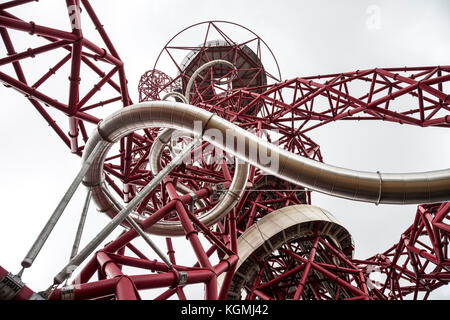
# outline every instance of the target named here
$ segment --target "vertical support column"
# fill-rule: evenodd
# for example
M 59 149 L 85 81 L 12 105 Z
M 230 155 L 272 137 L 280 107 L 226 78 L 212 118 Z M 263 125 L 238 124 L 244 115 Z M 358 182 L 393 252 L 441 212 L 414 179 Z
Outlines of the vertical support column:
M 69 109 L 69 132 L 71 153 L 78 153 L 78 119 L 72 116 L 78 111 L 79 93 L 79 87 L 81 79 L 80 77 L 82 46 L 83 33 L 82 35 L 81 24 L 80 9 L 79 0 L 66 0 L 70 22 L 72 27 L 72 32 L 78 39 L 72 44 L 71 59 L 71 72 L 69 78 L 70 83 L 68 107 Z
M 185 207 L 181 201 L 180 201 L 175 187 L 170 179 L 165 179 L 165 186 L 171 199 L 178 200 L 175 205 L 178 216 L 186 234 L 186 237 L 191 244 L 192 247 L 201 267 L 211 270 L 214 270 L 205 251 L 198 237 L 198 232 L 194 228 Z M 206 299 L 211 300 L 217 299 L 217 276 L 213 276 L 211 280 L 207 282 L 206 287 Z

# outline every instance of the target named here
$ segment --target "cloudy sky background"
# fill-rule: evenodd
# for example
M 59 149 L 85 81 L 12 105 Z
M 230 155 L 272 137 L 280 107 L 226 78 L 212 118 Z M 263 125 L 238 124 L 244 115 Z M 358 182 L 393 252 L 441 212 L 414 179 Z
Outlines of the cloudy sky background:
M 279 63 L 283 78 L 340 72 L 377 67 L 449 65 L 450 1 L 233 1 L 125 1 L 97 0 L 92 4 L 125 64 L 131 97 L 138 101 L 137 86 L 141 74 L 152 67 L 160 50 L 173 35 L 188 25 L 207 20 L 227 20 L 239 23 L 253 30 L 271 47 Z M 20 271 L 20 262 L 80 167 L 80 159 L 72 155 L 22 95 L 1 86 L 2 112 L 0 131 L 0 148 L 2 156 L 0 195 L 2 199 L 0 242 L 0 264 L 11 272 Z M 375 122 L 337 122 L 313 131 L 310 136 L 320 145 L 326 163 L 367 171 L 396 172 L 435 170 L 448 167 L 450 131 L 437 128 L 424 129 L 396 124 Z M 365 258 L 384 251 L 398 240 L 401 234 L 413 221 L 415 206 L 372 205 L 347 201 L 313 193 L 313 202 L 333 213 L 354 237 L 357 258 Z M 32 269 L 25 273 L 24 279 L 35 291 L 48 287 L 53 277 L 67 261 L 86 190 L 80 188 Z M 70 30 L 63 1 L 46 0 L 10 11 L 25 20 Z M 91 206 L 83 243 L 93 237 L 108 221 Z M 24 63 L 26 74 L 36 78 L 57 61 L 48 56 L 46 63 L 39 65 L 30 60 Z M 375 5 L 380 11 L 380 28 L 369 28 L 367 24 L 370 14 L 368 8 Z M 28 37 L 13 33 L 17 52 L 33 46 Z M 69 85 L 65 74 L 62 81 L 51 84 L 56 96 L 65 94 Z M 450 288 L 446 287 L 438 291 L 433 297 L 450 298 Z M 97 39 L 93 31 L 84 30 L 86 38 Z M 203 288 L 195 288 L 192 297 L 201 297 Z M 189 263 L 190 255 L 179 256 L 181 262 Z M 0 56 L 5 56 L 5 48 L 0 44 Z M 116 109 L 103 110 L 106 115 Z M 183 248 L 184 242 L 179 239 L 179 247 Z M 0 71 L 11 71 L 7 68 L 0 67 Z M 64 117 L 54 116 L 65 123 Z M 83 13 L 82 22 L 87 19 Z

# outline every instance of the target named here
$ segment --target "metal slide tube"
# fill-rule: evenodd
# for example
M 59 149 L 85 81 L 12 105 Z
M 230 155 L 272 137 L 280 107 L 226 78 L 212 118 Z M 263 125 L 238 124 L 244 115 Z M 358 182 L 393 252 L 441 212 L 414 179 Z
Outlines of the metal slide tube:
M 125 220 L 140 202 L 163 180 L 165 176 L 177 166 L 198 142 L 198 138 L 196 138 L 153 178 L 128 204 L 125 208 L 118 213 L 86 246 L 78 255 L 71 259 L 67 265 L 54 277 L 54 284 L 60 284 L 67 278 L 71 271 L 70 269 L 73 269 L 79 266 L 100 244 L 115 228 Z M 112 143 L 106 141 L 103 143 L 111 148 Z M 99 162 L 95 162 L 94 166 Z M 98 145 L 102 144 L 100 141 Z M 105 156 L 106 152 L 102 155 Z M 132 127 L 130 132 L 133 130 Z M 90 158 L 89 154 L 87 157 Z
M 161 168 L 160 163 L 160 158 L 165 146 L 169 143 L 171 138 L 174 133 L 177 133 L 177 130 L 172 129 L 168 128 L 170 129 L 165 129 L 158 135 L 151 148 L 149 154 L 148 159 L 149 157 L 150 170 L 155 174 L 159 172 Z M 170 97 L 174 97 L 180 99 L 183 103 L 187 103 L 186 98 L 182 94 L 178 92 L 173 91 L 166 94 L 162 99 L 163 101 L 168 99 Z M 192 191 L 187 187 L 181 184 L 176 184 L 177 191 L 188 195 Z M 200 207 L 205 207 L 204 201 L 200 200 L 195 203 Z
M 249 171 L 249 164 L 238 159 L 236 161 L 236 167 L 232 182 L 229 188 L 224 196 L 215 207 L 202 214 L 198 219 L 208 227 L 220 221 L 234 206 L 239 200 L 244 192 L 248 177 Z M 152 173 L 158 173 L 161 169 L 160 160 L 164 147 L 170 140 L 176 130 L 168 128 L 162 131 L 152 145 L 149 155 L 149 162 Z M 168 92 L 161 100 L 166 100 L 170 97 L 177 97 L 185 103 L 189 103 L 190 99 L 190 92 L 194 82 L 201 72 L 206 69 L 215 65 L 221 64 L 229 66 L 231 68 L 235 68 L 231 62 L 224 60 L 217 59 L 206 63 L 198 68 L 191 77 L 188 82 L 184 96 L 177 92 Z M 181 223 L 177 222 L 164 221 L 160 221 L 153 226 L 149 232 L 157 234 L 172 236 L 181 236 L 185 233 Z M 176 185 L 176 189 L 186 194 L 192 193 L 190 189 L 181 184 Z M 203 205 L 203 201 L 199 201 L 199 205 Z M 112 206 L 109 211 L 115 210 Z M 110 215 L 114 215 L 117 213 L 111 212 Z
M 171 139 L 174 134 L 178 134 L 179 131 L 172 129 L 164 129 L 157 137 L 153 143 L 148 156 L 149 160 L 150 169 L 153 174 L 157 174 L 161 169 L 160 159 L 164 150 L 165 146 L 169 143 Z M 177 191 L 184 192 L 182 193 L 187 194 L 191 192 L 191 189 L 181 184 L 176 184 Z M 186 135 L 193 136 L 189 133 L 186 133 Z
M 231 62 L 224 60 L 213 60 L 204 64 L 195 71 L 192 75 L 186 87 L 185 96 L 186 102 L 189 103 L 190 101 L 190 92 L 194 82 L 197 76 L 204 70 L 214 65 L 221 64 L 223 64 L 229 66 L 229 67 L 234 69 L 236 67 Z
M 211 209 L 206 212 L 201 214 L 198 218 L 202 223 L 209 227 L 219 221 L 234 207 L 241 197 L 245 189 L 249 172 L 249 164 L 239 159 L 236 159 L 236 166 L 232 182 L 222 199 Z M 165 129 L 155 140 L 151 148 L 149 155 L 149 162 L 151 170 L 154 174 L 158 173 L 161 169 L 160 158 L 165 145 L 169 142 L 172 135 L 176 130 L 172 129 Z M 151 233 L 162 235 L 175 236 L 181 236 L 185 234 L 184 230 L 180 222 L 172 221 L 160 221 L 147 230 Z M 185 194 L 193 193 L 190 189 L 178 183 L 175 188 Z M 116 209 L 112 206 L 109 210 L 111 215 L 115 215 L 117 212 L 110 212 Z
M 277 177 L 322 193 L 353 200 L 375 203 L 392 204 L 409 204 L 442 202 L 450 200 L 450 169 L 417 173 L 388 173 L 366 172 L 336 167 L 299 156 L 269 143 L 261 139 L 249 132 L 205 110 L 190 105 L 174 102 L 160 101 L 142 103 L 122 109 L 112 114 L 98 125 L 97 130 L 87 143 L 84 154 L 84 159 L 88 158 L 97 142 L 102 137 L 111 142 L 116 141 L 133 131 L 150 127 L 168 127 L 202 135 L 205 140 L 239 158 Z M 86 175 L 84 183 L 88 185 L 98 185 L 103 179 L 103 163 L 109 148 L 106 148 L 98 157 Z M 229 135 L 243 142 L 231 144 L 214 137 L 209 129 L 218 130 L 225 137 Z M 259 155 L 267 155 L 271 158 L 277 157 L 279 165 L 272 168 L 270 163 L 266 165 Z M 94 199 L 102 210 L 106 195 L 99 193 L 94 193 Z M 201 132 L 195 132 L 194 121 L 201 125 Z
M 164 95 L 164 98 L 163 96 L 162 100 L 166 100 L 170 97 L 174 97 L 179 99 L 184 103 L 188 103 L 185 97 L 185 96 L 178 92 L 173 91 Z

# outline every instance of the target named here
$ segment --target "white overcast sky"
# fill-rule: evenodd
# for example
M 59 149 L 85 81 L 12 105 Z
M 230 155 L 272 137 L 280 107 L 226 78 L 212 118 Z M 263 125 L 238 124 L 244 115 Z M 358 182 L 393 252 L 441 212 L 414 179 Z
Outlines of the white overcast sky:
M 98 0 L 91 2 L 125 64 L 131 97 L 137 102 L 137 84 L 141 74 L 152 67 L 161 48 L 179 30 L 194 23 L 207 20 L 227 20 L 239 23 L 253 30 L 271 47 L 280 65 L 283 78 L 348 71 L 377 67 L 450 65 L 450 1 L 286 1 L 234 1 L 140 1 Z M 0 90 L 2 113 L 0 125 L 1 175 L 0 193 L 2 201 L 0 239 L 0 265 L 15 273 L 19 271 L 21 260 L 79 169 L 80 159 L 72 155 L 23 96 L 1 85 Z M 371 171 L 396 172 L 434 170 L 448 168 L 450 131 L 436 128 L 423 129 L 386 123 L 372 122 L 346 123 L 338 122 L 312 132 L 311 136 L 321 147 L 325 162 L 339 166 Z M 313 193 L 313 203 L 332 212 L 354 237 L 357 258 L 365 258 L 383 251 L 399 240 L 400 234 L 413 222 L 415 206 L 368 205 Z M 81 187 L 32 269 L 24 274 L 24 280 L 35 290 L 45 289 L 68 258 L 85 192 Z M 42 0 L 12 11 L 24 20 L 70 30 L 63 1 Z M 108 220 L 91 207 L 83 244 L 98 231 Z M 31 61 L 25 63 L 27 75 L 35 79 L 41 73 L 39 67 L 46 71 L 55 61 L 50 60 L 40 66 Z M 368 8 L 374 5 L 380 10 L 380 29 L 367 28 Z M 16 51 L 24 50 L 34 44 L 19 35 L 15 39 Z M 55 96 L 67 91 L 67 75 L 62 78 L 65 82 L 54 83 Z M 450 289 L 446 287 L 433 296 L 442 298 L 450 298 Z M 5 48 L 0 43 L 0 56 L 5 56 Z M 94 32 L 85 30 L 85 36 L 89 38 Z M 201 287 L 194 294 L 201 298 Z M 182 262 L 191 258 L 179 256 Z M 0 66 L 0 71 L 11 71 Z M 83 13 L 82 22 L 87 19 Z

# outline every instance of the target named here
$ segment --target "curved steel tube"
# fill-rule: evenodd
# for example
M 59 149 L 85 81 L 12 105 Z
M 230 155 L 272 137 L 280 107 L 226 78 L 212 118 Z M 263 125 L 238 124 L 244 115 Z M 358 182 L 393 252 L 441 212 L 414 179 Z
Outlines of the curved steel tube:
M 94 199 L 101 211 L 106 211 L 113 205 L 101 191 L 101 185 L 104 179 L 103 167 L 105 158 L 112 145 L 121 138 L 136 130 L 151 127 L 168 127 L 202 135 L 205 140 L 239 158 L 267 172 L 280 178 L 316 191 L 347 199 L 374 203 L 397 204 L 411 204 L 441 202 L 450 200 L 450 169 L 418 173 L 385 174 L 359 171 L 336 167 L 299 156 L 269 143 L 261 139 L 249 132 L 203 109 L 182 103 L 163 101 L 156 101 L 142 103 L 119 110 L 100 122 L 86 145 L 83 155 L 84 162 L 99 141 L 101 145 L 101 150 L 84 179 L 84 183 L 92 189 Z M 220 141 L 212 135 L 210 129 L 221 132 L 225 138 L 227 131 L 243 141 L 242 150 L 235 145 L 231 146 L 224 141 Z M 266 151 L 271 156 L 278 157 L 278 166 L 273 168 L 269 164 L 265 164 L 258 155 Z M 194 121 L 201 125 L 201 132 L 195 132 Z M 251 152 L 252 148 L 256 148 L 256 152 Z
M 200 221 L 208 227 L 216 223 L 224 217 L 237 203 L 244 192 L 248 177 L 249 169 L 249 164 L 241 161 L 242 160 L 237 159 L 235 171 L 231 185 L 223 197 L 213 208 L 201 214 L 198 218 Z M 160 133 L 152 145 L 149 155 L 149 163 L 152 172 L 156 174 L 161 170 L 160 158 L 165 145 L 169 142 L 172 135 L 176 130 L 172 129 L 166 129 L 161 133 Z M 149 231 L 156 234 L 176 236 L 177 235 L 184 235 L 184 230 L 180 222 L 172 221 L 158 221 Z M 181 184 L 176 185 L 177 190 L 185 194 L 192 193 L 191 189 Z M 114 207 L 108 210 L 111 211 L 117 211 Z M 116 212 L 111 212 L 112 216 L 118 213 Z
M 163 130 L 157 137 L 153 143 L 149 153 L 149 162 L 150 170 L 156 175 L 161 169 L 160 158 L 161 160 L 162 153 L 165 147 L 170 141 L 172 135 L 180 131 L 168 128 Z M 185 194 L 189 194 L 192 190 L 181 184 L 176 184 L 176 189 L 181 192 Z
M 255 279 L 259 272 L 261 267 L 260 261 L 267 261 L 267 258 L 271 256 L 272 252 L 281 248 L 283 244 L 287 244 L 306 236 L 310 236 L 316 232 L 330 241 L 345 254 L 347 258 L 352 259 L 354 251 L 354 243 L 351 235 L 330 212 L 313 205 L 291 205 L 286 207 L 276 210 L 266 215 L 257 221 L 240 236 L 237 241 L 237 252 L 239 252 L 239 259 L 236 265 L 236 272 L 232 279 L 232 283 L 227 293 L 227 299 L 241 299 L 241 290 L 244 285 Z M 223 274 L 218 277 L 218 287 L 221 289 L 226 275 Z M 300 243 L 296 244 L 305 251 L 309 250 Z M 320 253 L 318 253 L 315 259 L 320 259 Z M 336 261 L 337 266 L 342 262 Z M 264 249 L 269 247 L 271 251 Z M 291 231 L 294 227 L 295 232 Z M 318 224 L 313 222 L 321 222 Z
M 161 99 L 163 100 L 167 100 L 169 97 L 173 97 L 178 98 L 184 103 L 188 103 L 185 97 L 185 96 L 178 92 L 174 91 L 173 91 L 163 95 L 165 96 Z
M 244 192 L 248 177 L 249 169 L 249 164 L 237 159 L 236 166 L 232 182 L 229 189 L 216 205 L 211 209 L 201 214 L 198 219 L 208 227 L 220 221 L 238 202 Z M 162 131 L 152 145 L 149 154 L 149 163 L 151 171 L 155 174 L 161 170 L 161 166 L 160 159 L 165 146 L 169 143 L 172 136 L 177 130 L 169 128 Z M 158 221 L 149 231 L 156 234 L 173 236 L 184 235 L 184 230 L 180 222 L 172 221 Z M 178 192 L 185 194 L 192 194 L 192 190 L 185 186 L 179 183 L 175 185 Z M 178 92 L 170 92 L 163 97 L 163 101 L 172 96 L 179 98 L 183 101 L 187 99 Z M 109 216 L 114 216 L 118 213 L 117 208 L 112 207 L 107 210 Z M 205 206 L 204 202 L 201 200 L 195 202 L 201 207 Z M 214 60 L 213 63 L 221 63 L 221 60 Z M 194 80 L 197 75 L 192 75 L 191 80 Z
M 190 94 L 192 86 L 194 82 L 194 81 L 201 72 L 206 69 L 214 65 L 219 64 L 224 64 L 234 69 L 236 67 L 230 62 L 225 60 L 221 60 L 220 59 L 216 60 L 213 60 L 204 64 L 195 71 L 192 75 L 186 87 L 185 96 L 185 98 L 188 104 L 190 101 Z
M 176 130 L 168 128 L 162 131 L 154 142 L 150 150 L 148 158 L 149 158 L 149 163 L 151 171 L 156 174 L 161 170 L 160 162 L 159 161 L 161 157 L 165 145 L 169 142 L 172 135 Z M 180 99 L 183 103 L 187 103 L 186 98 L 182 94 L 178 92 L 173 91 L 166 94 L 161 100 L 166 100 L 170 97 L 174 97 Z M 176 185 L 177 190 L 185 193 L 186 195 L 192 191 L 190 189 L 181 184 Z

